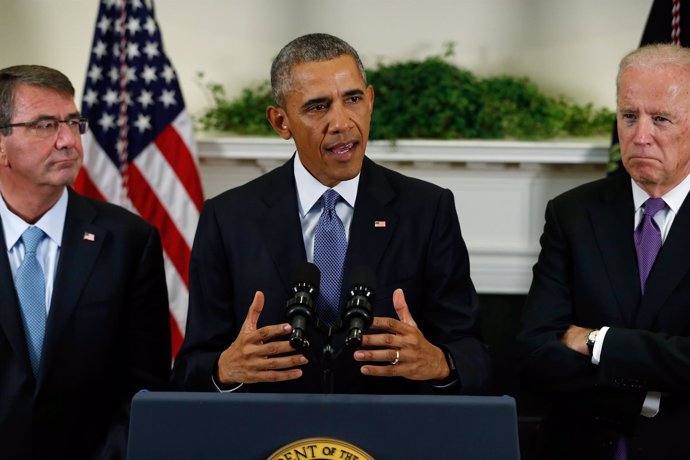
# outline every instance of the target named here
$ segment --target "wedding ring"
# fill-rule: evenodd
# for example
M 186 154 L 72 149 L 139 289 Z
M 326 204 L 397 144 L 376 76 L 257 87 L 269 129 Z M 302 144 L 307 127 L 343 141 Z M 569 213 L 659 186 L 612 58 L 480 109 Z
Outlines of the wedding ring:
M 396 356 L 394 360 L 389 363 L 392 365 L 397 365 L 399 362 L 400 355 L 399 350 L 396 350 Z

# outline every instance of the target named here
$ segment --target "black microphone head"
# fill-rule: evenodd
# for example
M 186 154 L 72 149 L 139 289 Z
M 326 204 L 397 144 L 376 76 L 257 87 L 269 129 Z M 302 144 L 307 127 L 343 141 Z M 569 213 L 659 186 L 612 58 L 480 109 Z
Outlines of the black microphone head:
M 368 290 L 374 293 L 376 288 L 376 277 L 374 271 L 370 267 L 366 266 L 357 266 L 352 272 L 350 279 L 349 287 L 349 291 L 352 291 L 360 287 L 364 287 Z
M 308 262 L 304 262 L 298 265 L 294 273 L 293 278 L 292 286 L 299 285 L 305 283 L 310 285 L 318 291 L 320 283 L 320 271 L 316 265 Z

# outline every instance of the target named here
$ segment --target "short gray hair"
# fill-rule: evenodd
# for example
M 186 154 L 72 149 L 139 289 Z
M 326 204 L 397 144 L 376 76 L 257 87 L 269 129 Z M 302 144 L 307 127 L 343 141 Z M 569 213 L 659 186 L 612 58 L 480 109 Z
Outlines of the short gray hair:
M 690 49 L 678 45 L 668 44 L 649 44 L 636 49 L 630 52 L 621 60 L 616 81 L 616 93 L 618 96 L 620 89 L 620 82 L 623 72 L 629 68 L 650 68 L 662 65 L 671 65 L 684 68 L 690 72 Z
M 366 82 L 366 75 L 364 67 L 356 50 L 343 40 L 332 35 L 321 33 L 315 33 L 298 37 L 283 47 L 273 62 L 271 68 L 271 85 L 273 98 L 277 106 L 283 107 L 285 95 L 291 84 L 291 73 L 294 66 L 302 63 L 324 61 L 334 59 L 343 55 L 351 56 L 355 60 L 364 81 Z
M 37 65 L 19 65 L 6 68 L 0 70 L 0 126 L 5 126 L 11 123 L 12 118 L 14 114 L 14 100 L 17 85 L 22 84 L 48 89 L 65 96 L 74 97 L 75 91 L 73 86 L 69 79 L 62 73 L 54 69 L 48 67 Z M 0 129 L 0 134 L 5 135 L 11 135 L 11 128 Z

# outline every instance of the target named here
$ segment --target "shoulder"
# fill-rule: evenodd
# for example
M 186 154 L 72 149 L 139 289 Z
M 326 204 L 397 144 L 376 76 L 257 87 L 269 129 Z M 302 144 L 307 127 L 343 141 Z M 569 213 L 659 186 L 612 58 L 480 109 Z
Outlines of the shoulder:
M 380 165 L 368 158 L 365 158 L 362 178 L 369 187 L 376 188 L 381 186 L 383 181 L 387 184 L 400 196 L 405 198 L 420 199 L 426 200 L 439 197 L 445 193 L 452 195 L 450 191 L 430 182 L 405 175 L 384 166 Z
M 284 164 L 240 186 L 225 191 L 216 196 L 206 200 L 204 207 L 223 208 L 229 207 L 246 208 L 251 208 L 256 206 L 256 200 L 267 199 L 274 196 L 279 196 L 294 187 L 294 178 L 291 160 Z
M 112 232 L 140 233 L 145 234 L 155 231 L 155 227 L 136 214 L 118 205 L 105 202 L 82 195 L 72 190 L 69 197 L 67 219 L 84 219 L 93 223 Z
M 613 196 L 625 193 L 630 193 L 630 180 L 627 176 L 621 175 L 607 177 L 583 184 L 566 191 L 555 197 L 552 201 L 556 206 L 579 207 L 585 206 L 593 201 L 606 200 Z

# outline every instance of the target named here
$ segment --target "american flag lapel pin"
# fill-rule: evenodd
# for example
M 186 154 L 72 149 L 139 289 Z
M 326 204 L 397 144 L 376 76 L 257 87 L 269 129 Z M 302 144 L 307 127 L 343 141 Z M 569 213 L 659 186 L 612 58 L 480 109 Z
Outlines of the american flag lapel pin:
M 93 242 L 95 241 L 95 235 L 92 233 L 88 232 L 84 232 L 83 236 L 83 240 Z
M 378 220 L 374 221 L 374 227 L 377 228 L 385 228 L 386 226 L 386 221 L 382 220 Z

